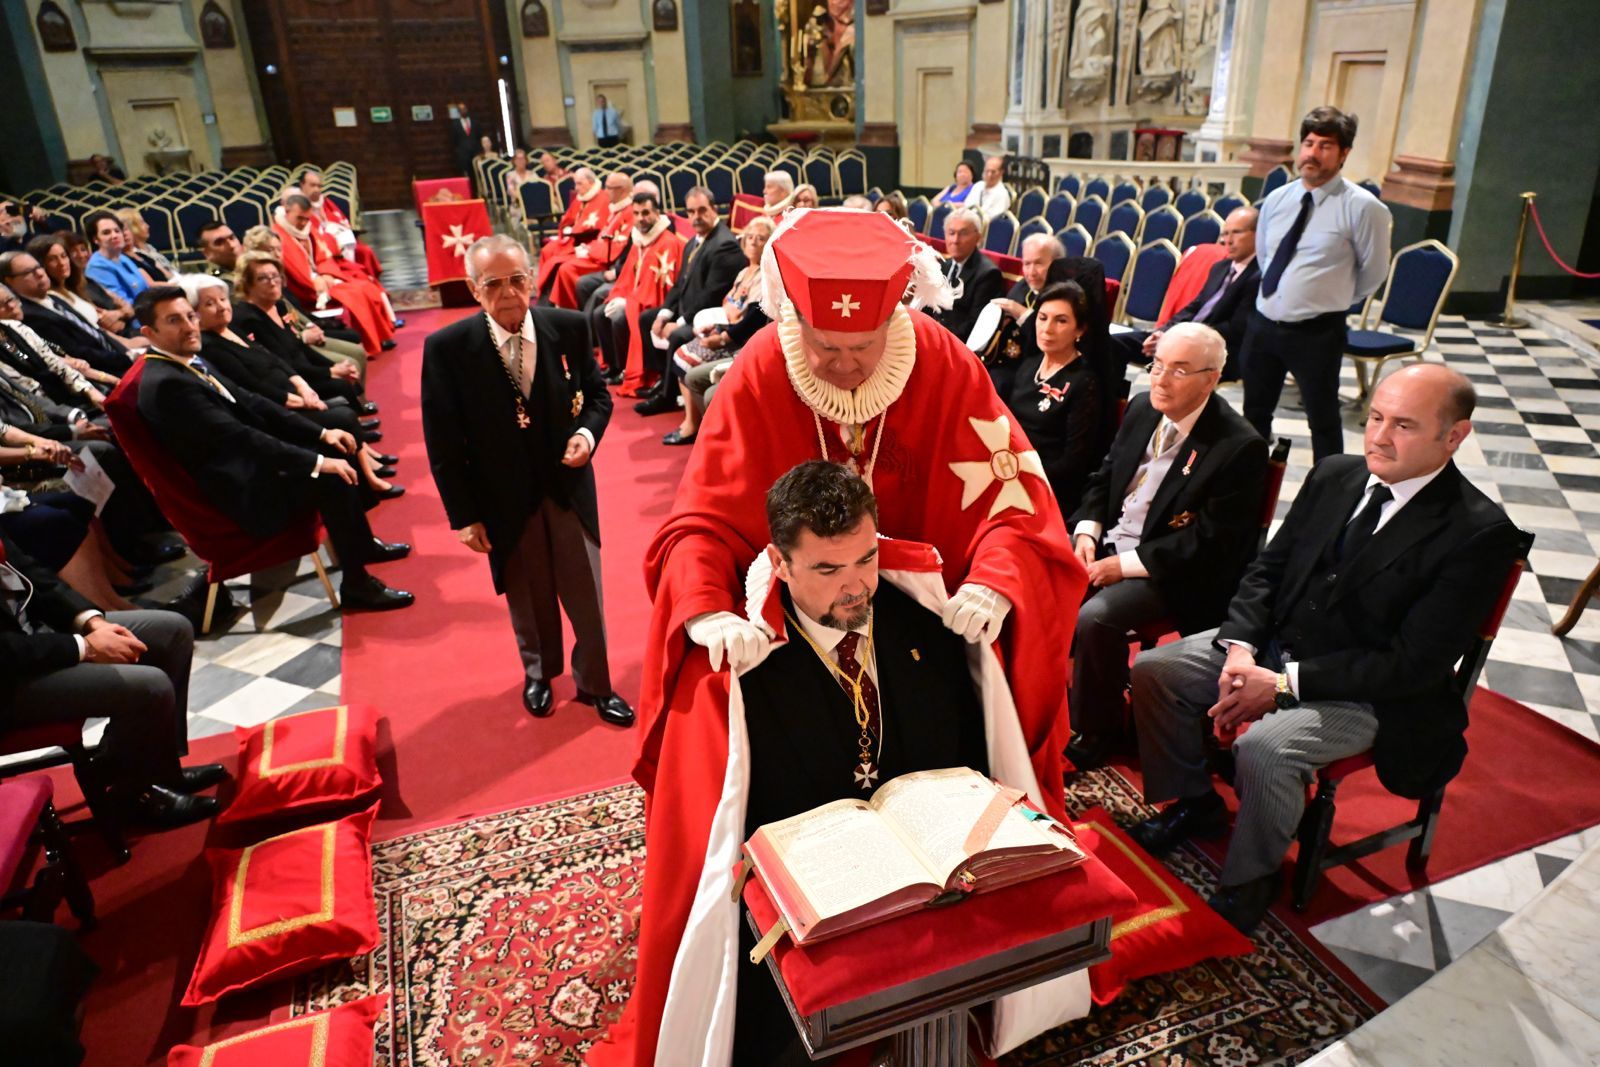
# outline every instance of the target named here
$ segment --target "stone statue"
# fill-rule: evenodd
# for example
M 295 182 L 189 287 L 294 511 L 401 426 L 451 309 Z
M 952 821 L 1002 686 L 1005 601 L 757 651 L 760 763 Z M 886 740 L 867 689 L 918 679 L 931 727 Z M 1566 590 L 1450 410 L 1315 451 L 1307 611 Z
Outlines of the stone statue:
M 1148 0 L 1139 23 L 1139 73 L 1146 76 L 1176 74 L 1180 68 L 1180 48 L 1181 16 L 1176 7 L 1177 0 Z
M 855 85 L 855 6 L 853 0 L 827 0 L 826 7 L 815 5 L 801 35 L 804 86 L 811 88 L 846 87 Z
M 1072 78 L 1092 78 L 1102 76 L 1109 72 L 1114 34 L 1115 13 L 1111 0 L 1082 0 L 1075 15 L 1068 72 Z

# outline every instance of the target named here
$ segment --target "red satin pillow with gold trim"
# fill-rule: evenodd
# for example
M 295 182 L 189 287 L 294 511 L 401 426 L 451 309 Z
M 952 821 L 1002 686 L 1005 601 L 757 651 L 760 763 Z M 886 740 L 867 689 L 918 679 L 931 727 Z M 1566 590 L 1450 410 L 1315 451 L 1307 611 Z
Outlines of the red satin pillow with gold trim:
M 234 731 L 241 747 L 235 797 L 215 821 L 223 824 L 326 807 L 358 798 L 382 785 L 376 762 L 377 711 L 368 706 L 356 704 L 319 709 L 273 719 L 257 727 Z
M 1164 865 L 1153 859 L 1115 823 L 1108 813 L 1097 806 L 1072 821 L 1078 843 L 1114 872 L 1139 898 L 1139 907 L 1113 925 L 1110 947 L 1113 958 L 1089 968 L 1092 996 L 1096 1004 L 1104 1005 L 1115 999 L 1129 981 L 1155 974 L 1180 970 L 1207 959 L 1248 954 L 1255 950 L 1252 942 L 1230 925 Z
M 372 951 L 378 940 L 369 843 L 371 825 L 377 811 L 377 805 L 335 822 L 314 825 L 274 837 L 242 850 L 209 849 L 205 854 L 213 875 L 212 914 L 195 969 L 181 1003 L 191 1008 L 241 989 Z
M 343 1004 L 331 1010 L 298 1017 L 198 1047 L 187 1045 L 175 1046 L 168 1054 L 166 1067 L 371 1067 L 374 1056 L 374 1026 L 388 1000 L 387 993 Z

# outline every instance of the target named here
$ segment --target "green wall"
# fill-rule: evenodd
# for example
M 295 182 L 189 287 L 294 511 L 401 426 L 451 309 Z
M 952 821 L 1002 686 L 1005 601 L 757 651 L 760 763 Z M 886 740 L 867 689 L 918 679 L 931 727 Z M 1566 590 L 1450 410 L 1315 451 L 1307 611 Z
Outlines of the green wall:
M 688 0 L 680 5 L 686 36 L 692 122 L 701 141 L 719 140 L 731 141 L 742 136 L 758 140 L 767 139 L 766 126 L 780 118 L 775 14 L 772 0 L 761 0 L 762 72 L 756 76 L 736 77 L 732 76 L 731 17 L 729 0 Z
M 39 59 L 35 37 L 26 4 L 5 2 L 0 3 L 0 98 L 8 103 L 0 158 L 0 190 L 19 195 L 66 179 L 67 152 Z

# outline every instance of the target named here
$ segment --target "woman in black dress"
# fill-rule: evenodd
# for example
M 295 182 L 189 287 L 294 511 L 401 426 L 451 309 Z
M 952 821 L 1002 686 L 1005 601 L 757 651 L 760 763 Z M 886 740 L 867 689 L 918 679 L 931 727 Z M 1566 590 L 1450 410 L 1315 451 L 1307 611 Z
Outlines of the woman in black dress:
M 1080 346 L 1090 318 L 1089 302 L 1082 288 L 1071 281 L 1049 284 L 1040 294 L 1035 306 L 1032 326 L 1036 331 L 1037 351 L 1020 360 L 1009 380 L 996 384 L 1005 403 L 1038 452 L 1063 515 L 1075 510 L 1087 480 L 1104 458 L 1101 383 L 1089 360 L 1082 357 Z

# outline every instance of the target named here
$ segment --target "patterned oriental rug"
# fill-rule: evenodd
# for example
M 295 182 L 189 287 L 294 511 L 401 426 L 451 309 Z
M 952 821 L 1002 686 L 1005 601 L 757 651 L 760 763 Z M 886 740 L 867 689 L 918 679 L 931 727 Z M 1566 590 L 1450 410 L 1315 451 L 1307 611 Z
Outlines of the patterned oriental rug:
M 381 940 L 371 956 L 318 972 L 297 984 L 291 1010 L 297 1015 L 379 992 L 392 992 L 389 1014 L 378 1023 L 375 1064 L 379 1067 L 491 1067 L 526 1064 L 583 1064 L 587 1052 L 619 1015 L 630 991 L 636 948 L 638 877 L 644 858 L 642 794 L 633 785 L 622 785 L 418 832 L 374 845 L 374 877 Z M 1375 1001 L 1307 933 L 1271 916 L 1258 935 L 1258 952 L 1132 983 L 1119 999 L 1078 1022 L 1043 1036 L 1002 1060 L 1003 1065 L 1087 1064 L 1162 1067 L 1234 1067 L 1298 1063 L 1376 1014 Z M 1125 779 L 1112 771 L 1083 775 L 1068 792 L 1076 809 L 1100 804 L 1126 824 L 1149 811 Z M 1181 851 L 1172 861 L 1178 875 L 1203 894 L 1216 882 L 1216 866 L 1199 852 Z

